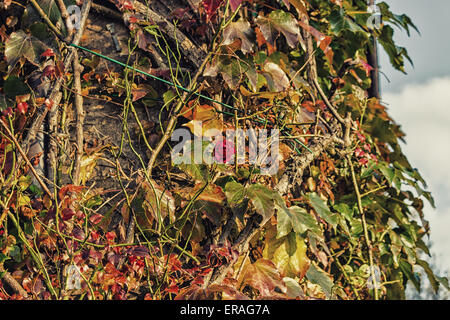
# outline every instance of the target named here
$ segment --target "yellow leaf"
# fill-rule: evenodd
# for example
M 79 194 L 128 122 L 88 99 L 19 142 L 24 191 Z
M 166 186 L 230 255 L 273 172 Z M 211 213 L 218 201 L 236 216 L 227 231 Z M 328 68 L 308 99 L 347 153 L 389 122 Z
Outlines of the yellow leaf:
M 223 122 L 219 119 L 210 119 L 212 120 L 201 121 L 193 120 L 183 125 L 189 128 L 193 134 L 199 137 L 213 137 L 219 135 L 217 134 L 223 131 Z
M 80 165 L 80 176 L 81 184 L 84 185 L 89 179 L 91 177 L 97 163 L 97 160 L 101 157 L 102 153 L 94 153 L 88 156 L 84 154 L 82 158 Z
M 17 206 L 19 207 L 23 206 L 30 205 L 31 201 L 29 197 L 25 195 L 20 195 L 17 200 Z
M 270 230 L 266 235 L 266 245 L 263 253 L 263 257 L 272 261 L 283 276 L 302 279 L 308 270 L 310 263 L 309 259 L 306 254 L 307 248 L 304 239 L 293 233 L 289 235 L 276 240 L 275 230 Z

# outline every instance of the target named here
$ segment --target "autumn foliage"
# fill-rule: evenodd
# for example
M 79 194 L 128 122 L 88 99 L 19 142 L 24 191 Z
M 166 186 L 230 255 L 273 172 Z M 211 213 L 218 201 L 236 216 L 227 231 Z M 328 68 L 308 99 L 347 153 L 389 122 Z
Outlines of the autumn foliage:
M 372 15 L 365 0 L 270 0 L 134 1 L 64 1 L 65 6 L 78 5 L 91 17 L 104 16 L 126 28 L 127 36 L 120 44 L 128 49 L 122 62 L 162 79 L 165 83 L 69 45 L 80 31 L 81 46 L 86 25 L 70 33 L 59 0 L 38 1 L 48 21 L 36 11 L 35 1 L 0 1 L 0 73 L 1 140 L 0 145 L 0 299 L 403 299 L 408 280 L 419 290 L 421 283 L 414 270 L 423 267 L 434 288 L 448 285 L 447 279 L 435 276 L 422 255 L 429 253 L 425 240 L 430 228 L 423 215 L 424 200 L 434 204 L 424 180 L 403 154 L 400 143 L 405 136 L 379 100 L 369 95 L 376 66 L 370 64 L 374 38 L 388 55 L 394 67 L 402 72 L 409 53 L 393 42 L 394 25 L 404 30 L 417 29 L 407 16 L 393 14 L 385 2 L 378 3 L 382 25 L 374 29 L 366 25 Z M 259 164 L 233 164 L 236 145 L 224 137 L 217 141 L 216 164 L 173 164 L 170 155 L 174 143 L 169 134 L 176 128 L 190 129 L 193 135 L 204 136 L 209 129 L 280 129 L 280 168 L 275 176 L 262 175 Z M 83 118 L 78 113 L 77 95 L 102 105 L 113 105 L 120 113 L 119 141 L 94 144 L 83 141 Z M 99 161 L 106 161 L 111 169 L 106 177 L 115 187 L 107 188 L 94 183 Z M 49 147 L 34 153 L 30 147 L 37 132 L 42 132 Z M 78 129 L 76 142 L 68 133 L 69 122 Z M 194 132 L 194 121 L 203 121 L 203 132 Z M 138 160 L 123 162 L 125 149 Z M 85 68 L 79 73 L 74 68 L 79 62 Z M 111 41 L 109 32 L 102 41 Z M 100 53 L 109 56 L 112 48 Z

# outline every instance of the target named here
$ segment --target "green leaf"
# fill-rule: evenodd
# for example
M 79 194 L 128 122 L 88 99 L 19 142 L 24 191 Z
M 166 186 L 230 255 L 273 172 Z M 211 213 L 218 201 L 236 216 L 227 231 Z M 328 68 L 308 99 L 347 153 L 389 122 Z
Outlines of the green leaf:
M 439 282 L 435 276 L 434 273 L 427 262 L 423 260 L 419 259 L 417 259 L 417 264 L 419 264 L 425 271 L 431 284 L 433 288 L 435 293 L 437 294 L 439 289 Z
M 316 284 L 320 286 L 328 299 L 330 298 L 332 293 L 332 289 L 334 284 L 332 280 L 328 274 L 320 268 L 313 262 L 308 270 L 306 274 L 307 279 L 314 284 Z
M 450 291 L 450 289 L 449 282 L 447 277 L 442 277 L 436 276 L 436 278 L 440 283 L 441 284 L 448 290 Z
M 307 196 L 310 201 L 311 204 L 314 209 L 324 220 L 335 228 L 337 227 L 338 222 L 338 218 L 336 214 L 331 212 L 325 201 L 320 198 L 316 193 L 311 193 L 307 195 Z
M 184 147 L 187 152 L 184 156 L 182 163 L 177 165 L 179 169 L 185 172 L 192 177 L 195 181 L 204 183 L 208 182 L 210 178 L 209 167 L 207 164 L 203 163 L 196 164 L 194 156 L 195 152 L 196 145 L 191 141 L 187 141 L 185 147 Z M 202 154 L 211 143 L 207 141 L 203 141 L 201 147 Z
M 243 185 L 235 181 L 231 181 L 226 184 L 224 189 L 228 204 L 232 210 L 234 214 L 236 214 L 238 218 L 242 220 L 244 214 L 247 207 L 248 202 L 245 195 L 245 189 Z
M 284 286 L 281 276 L 279 272 L 272 261 L 265 259 L 259 259 L 254 263 L 250 263 L 246 265 L 241 274 L 238 280 L 242 287 L 246 284 L 258 290 L 262 296 L 270 296 L 276 288 L 283 288 Z
M 353 33 L 358 32 L 363 32 L 364 34 L 364 30 L 357 24 L 346 14 L 344 10 L 335 10 L 330 14 L 329 19 L 330 24 L 332 32 L 337 36 L 342 35 L 340 34 L 344 31 L 349 31 Z
M 15 245 L 14 245 L 9 252 L 9 254 L 16 262 L 20 263 L 22 260 L 22 256 L 21 251 L 19 246 Z
M 400 259 L 399 264 L 400 269 L 404 275 L 407 279 L 411 280 L 417 291 L 420 291 L 420 279 L 413 271 L 413 269 L 411 265 L 408 261 L 404 259 Z
M 6 96 L 7 97 L 11 99 L 15 99 L 16 96 L 19 96 L 27 94 L 30 92 L 29 88 L 16 76 L 9 76 L 5 81 L 3 90 Z
M 254 65 L 249 63 L 244 59 L 240 59 L 240 60 L 226 56 L 220 56 L 215 59 L 211 65 L 204 71 L 204 76 L 216 77 L 219 72 L 227 85 L 232 89 L 237 89 L 243 77 L 243 74 L 249 72 L 251 73 L 254 68 Z
M 11 258 L 1 253 L 0 254 L 0 264 L 1 264 L 5 261 Z
M 288 277 L 285 277 L 282 279 L 285 284 L 286 288 L 286 295 L 289 297 L 294 299 L 297 298 L 303 297 L 304 295 L 303 291 L 298 282 L 298 281 Z
M 274 202 L 275 192 L 271 190 L 265 186 L 260 184 L 253 184 L 246 189 L 246 193 L 248 197 L 258 213 L 266 219 L 272 215 L 274 211 Z
M 48 48 L 45 44 L 36 38 L 30 35 L 25 34 L 25 31 L 20 30 L 11 34 L 5 45 L 5 54 L 8 64 L 10 68 L 14 67 L 20 58 L 24 57 L 31 63 L 39 67 L 40 62 L 40 58 L 41 54 L 45 52 Z
M 308 230 L 322 238 L 322 233 L 320 228 L 315 218 L 303 208 L 296 206 L 288 208 L 291 214 L 291 219 L 292 227 L 296 233 L 300 235 L 305 234 Z
M 391 26 L 385 25 L 381 31 L 381 33 L 378 38 L 379 43 L 380 43 L 388 55 L 391 63 L 394 68 L 406 74 L 404 67 L 404 60 L 405 58 L 413 65 L 412 61 L 408 54 L 407 50 L 403 47 L 399 47 L 395 45 L 393 38 L 394 31 Z
M 309 258 L 307 256 L 307 247 L 304 239 L 292 232 L 288 236 L 284 237 L 282 243 L 277 239 L 266 244 L 263 256 L 273 262 L 279 271 L 284 275 L 301 279 L 303 278 L 309 266 L 310 262 Z
M 293 48 L 298 44 L 300 37 L 300 32 L 297 21 L 290 13 L 280 10 L 275 10 L 270 13 L 268 17 L 259 16 L 256 20 L 256 23 L 259 27 L 264 37 L 269 44 L 274 45 L 276 39 L 281 32 L 284 35 L 289 46 Z

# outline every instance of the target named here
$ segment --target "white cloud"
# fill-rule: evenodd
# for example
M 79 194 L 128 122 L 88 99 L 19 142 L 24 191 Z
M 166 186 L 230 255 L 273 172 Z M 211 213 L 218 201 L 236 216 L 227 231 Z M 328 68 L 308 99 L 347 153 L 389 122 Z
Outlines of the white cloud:
M 383 97 L 383 102 L 388 105 L 390 114 L 401 126 L 406 135 L 407 144 L 402 147 L 413 166 L 417 167 L 426 181 L 435 198 L 437 210 L 426 209 L 426 215 L 431 225 L 431 238 L 434 243 L 433 249 L 440 257 L 441 262 L 450 270 L 450 167 L 450 77 L 434 79 L 424 84 L 407 85 L 401 92 L 384 92 Z

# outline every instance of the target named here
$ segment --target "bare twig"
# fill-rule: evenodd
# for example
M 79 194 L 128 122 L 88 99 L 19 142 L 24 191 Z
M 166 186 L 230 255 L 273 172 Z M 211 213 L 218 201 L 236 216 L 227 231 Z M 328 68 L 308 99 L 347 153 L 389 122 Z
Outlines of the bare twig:
M 181 50 L 185 58 L 190 62 L 197 68 L 200 68 L 202 64 L 204 54 L 194 43 L 175 26 L 165 18 L 149 8 L 149 7 L 135 0 L 134 5 L 137 12 L 141 14 L 155 24 L 158 25 L 163 34 L 164 34 L 171 38 L 175 43 L 179 44 Z
M 92 11 L 98 14 L 121 21 L 123 21 L 123 19 L 122 15 L 118 12 L 111 9 L 98 4 L 93 3 L 92 6 Z
M 49 108 L 45 107 L 38 110 L 36 115 L 31 125 L 27 136 L 23 144 L 23 149 L 27 151 L 29 150 L 30 143 L 34 141 L 36 137 L 37 133 L 40 129 L 45 118 L 46 118 Z M 81 12 L 82 17 L 80 23 L 80 28 L 75 35 L 73 42 L 76 46 L 80 42 L 86 22 L 90 9 L 92 1 L 90 0 L 86 0 L 83 5 Z M 64 77 L 60 77 L 55 81 L 53 88 L 48 97 L 50 104 L 52 104 L 51 108 L 55 108 L 60 103 L 57 99 L 62 84 L 64 80 Z M 69 53 L 66 57 L 64 63 L 64 70 L 68 69 L 72 63 L 74 56 L 75 48 L 71 47 L 69 49 Z
M 42 9 L 39 5 L 36 0 L 30 0 L 31 3 L 41 17 L 47 24 L 58 36 L 62 37 L 62 33 L 61 32 L 51 21 L 47 15 Z
M 28 294 L 23 288 L 12 276 L 9 272 L 4 270 L 3 266 L 0 266 L 0 273 L 3 273 L 3 277 L 1 278 L 12 290 L 20 295 L 25 298 L 28 298 Z
M 362 204 L 362 199 L 356 177 L 352 160 L 350 155 L 346 156 L 351 172 L 352 180 L 356 195 L 358 208 L 359 212 L 360 212 L 363 229 L 365 241 L 368 248 L 369 260 L 370 267 L 372 280 L 374 289 L 374 297 L 377 301 L 379 298 L 378 288 L 374 265 L 373 248 L 372 244 L 370 240 L 368 232 L 368 228 L 364 211 Z
M 49 195 L 51 199 L 53 199 L 53 195 L 48 188 L 34 168 L 24 151 L 15 137 L 8 127 L 4 122 L 0 120 L 0 124 L 4 129 L 17 148 L 20 154 L 25 161 L 27 165 L 32 172 L 38 182 L 41 186 L 44 191 Z
M 185 92 L 177 104 L 174 108 L 163 136 L 156 147 L 154 149 L 150 158 L 148 166 L 148 172 L 150 176 L 151 174 L 157 158 L 162 149 L 171 136 L 172 132 L 176 125 L 179 113 L 185 102 L 185 100 L 189 93 Z M 196 74 L 192 80 L 188 88 L 189 91 L 192 91 L 197 84 L 197 81 L 201 74 L 202 74 L 207 62 L 211 56 L 211 53 L 207 55 L 207 56 L 198 70 Z
M 75 161 L 74 171 L 73 178 L 76 185 L 80 184 L 81 161 L 83 153 L 84 137 L 83 125 L 84 123 L 85 114 L 83 106 L 83 98 L 81 94 L 81 74 L 82 68 L 79 62 L 77 53 L 76 52 L 73 60 L 74 80 L 74 88 L 77 93 L 74 98 L 75 100 L 76 122 L 76 141 L 77 149 Z
M 312 80 L 314 85 L 316 89 L 319 93 L 325 103 L 330 111 L 331 111 L 333 115 L 341 124 L 345 125 L 347 123 L 346 122 L 331 103 L 328 99 L 328 98 L 323 91 L 319 84 L 316 77 L 313 79 Z
M 56 0 L 56 1 L 61 12 L 61 15 L 62 17 L 65 21 L 69 37 L 72 36 L 72 35 L 74 31 L 74 27 L 72 23 L 72 21 L 69 15 L 65 4 L 63 0 Z

